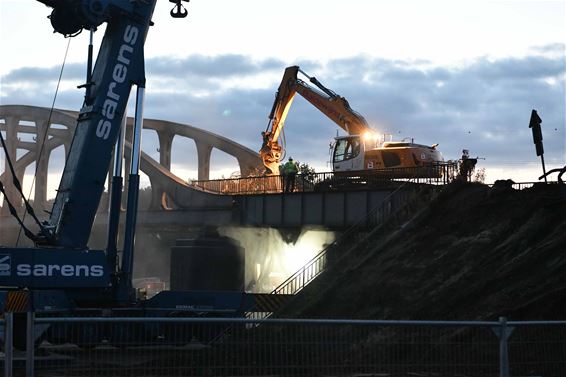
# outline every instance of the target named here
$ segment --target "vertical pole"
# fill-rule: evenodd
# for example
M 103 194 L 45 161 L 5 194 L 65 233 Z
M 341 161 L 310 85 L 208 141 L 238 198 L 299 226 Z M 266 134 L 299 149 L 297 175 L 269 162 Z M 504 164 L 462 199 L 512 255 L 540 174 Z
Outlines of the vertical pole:
M 541 154 L 541 158 L 543 173 L 545 181 L 545 183 L 548 183 L 546 171 L 544 157 L 545 156 Z
M 537 156 L 541 157 L 543 172 L 545 180 L 545 183 L 549 183 L 547 181 L 545 165 L 543 156 L 544 154 L 543 140 L 541 126 L 542 120 L 535 109 L 533 109 L 530 116 L 529 127 L 532 131 L 533 141 L 534 142 Z
M 34 327 L 35 313 L 31 311 L 27 311 L 26 336 L 26 377 L 34 377 L 34 363 L 35 331 Z
M 121 207 L 121 198 L 123 186 L 122 170 L 123 164 L 123 155 L 124 139 L 127 115 L 124 114 L 121 128 L 118 140 L 115 148 L 114 167 L 110 197 L 108 226 L 107 255 L 109 266 L 112 266 L 113 272 L 117 272 L 117 239 Z
M 13 312 L 4 312 L 4 323 L 5 327 L 4 332 L 5 336 L 4 343 L 4 351 L 5 355 L 4 364 L 4 375 L 8 377 L 12 377 L 13 357 Z
M 500 354 L 499 352 L 500 360 L 500 377 L 510 377 L 509 365 L 508 348 L 508 339 L 512 329 L 507 326 L 507 317 L 500 317 L 499 319 L 500 327 L 499 325 Z
M 93 54 L 93 41 L 94 29 L 90 29 L 89 32 L 90 32 L 88 49 L 87 64 L 86 84 L 85 85 L 86 88 L 85 93 L 85 103 L 90 104 L 91 98 L 90 100 L 92 81 L 92 76 Z
M 131 157 L 130 172 L 128 182 L 128 194 L 124 246 L 122 262 L 122 282 L 123 294 L 131 295 L 131 285 L 133 266 L 133 256 L 135 240 L 135 231 L 137 216 L 137 211 L 139 188 L 139 174 L 141 150 L 141 142 L 143 123 L 143 105 L 145 88 L 138 85 L 136 96 L 136 104 Z

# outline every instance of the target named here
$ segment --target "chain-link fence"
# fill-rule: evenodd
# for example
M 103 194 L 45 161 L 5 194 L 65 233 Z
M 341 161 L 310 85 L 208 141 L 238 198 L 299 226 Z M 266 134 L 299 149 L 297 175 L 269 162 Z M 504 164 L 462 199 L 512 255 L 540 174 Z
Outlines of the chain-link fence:
M 11 347 L 5 343 L 3 358 L 5 375 L 54 376 L 324 376 L 456 377 L 527 376 L 566 377 L 566 321 L 540 322 L 473 321 L 463 322 L 428 321 L 303 320 L 295 319 L 147 318 L 37 318 L 31 317 L 24 335 L 33 346 L 10 353 Z M 8 330 L 11 314 L 3 325 Z M 21 329 L 15 329 L 14 334 L 22 335 Z M 11 340 L 4 336 L 6 343 Z

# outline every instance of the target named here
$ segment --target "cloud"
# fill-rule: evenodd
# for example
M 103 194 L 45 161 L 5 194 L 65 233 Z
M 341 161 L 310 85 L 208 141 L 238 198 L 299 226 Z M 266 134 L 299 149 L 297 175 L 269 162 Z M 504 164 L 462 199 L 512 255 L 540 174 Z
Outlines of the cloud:
M 528 123 L 531 109 L 537 109 L 543 120 L 543 133 L 547 160 L 560 165 L 566 164 L 565 129 L 565 88 L 566 68 L 563 55 L 546 53 L 564 50 L 564 44 L 535 47 L 531 56 L 497 59 L 479 58 L 459 66 L 435 66 L 429 62 L 379 59 L 363 56 L 331 60 L 323 63 L 310 60 L 294 62 L 311 75 L 316 76 L 324 85 L 348 99 L 350 105 L 380 130 L 393 135 L 393 139 L 414 138 L 415 142 L 427 144 L 438 143 L 446 159 L 457 159 L 462 149 L 470 149 L 472 154 L 486 158 L 484 165 L 499 167 L 518 162 L 537 163 Z M 193 55 L 183 58 L 165 57 L 148 59 L 146 66 L 148 78 L 145 113 L 147 117 L 171 120 L 190 124 L 230 138 L 254 150 L 261 146 L 260 132 L 266 128 L 275 92 L 287 63 L 276 58 L 256 60 L 244 55 L 229 54 L 214 56 Z M 297 159 L 324 169 L 328 157 L 328 144 L 336 134 L 338 127 L 298 95 L 286 121 L 285 138 L 288 152 Z M 28 67 L 12 71 L 1 78 L 0 102 L 50 106 L 53 96 L 53 82 L 58 76 L 58 68 L 40 68 Z M 79 109 L 83 93 L 69 85 L 60 91 L 56 107 Z M 83 83 L 82 66 L 72 64 L 65 71 L 65 80 Z
M 43 84 L 47 82 L 57 81 L 62 67 L 51 67 L 47 68 L 33 67 L 23 67 L 11 71 L 2 77 L 1 81 L 3 85 L 23 83 L 34 84 Z M 86 68 L 83 64 L 77 63 L 66 64 L 64 69 L 65 75 L 65 79 L 70 80 L 85 80 L 86 74 Z
M 564 57 L 564 53 L 566 50 L 566 43 L 552 43 L 554 44 L 550 44 L 542 46 L 535 46 L 531 48 L 532 51 L 536 53 L 556 53 L 561 54 L 562 57 Z
M 151 58 L 146 61 L 147 72 L 148 76 L 178 77 L 194 77 L 203 80 L 225 79 L 235 77 L 250 76 L 262 71 L 275 70 L 285 63 L 277 59 L 254 60 L 247 56 L 235 54 L 228 54 L 224 55 L 216 56 L 192 55 L 184 58 L 163 57 Z

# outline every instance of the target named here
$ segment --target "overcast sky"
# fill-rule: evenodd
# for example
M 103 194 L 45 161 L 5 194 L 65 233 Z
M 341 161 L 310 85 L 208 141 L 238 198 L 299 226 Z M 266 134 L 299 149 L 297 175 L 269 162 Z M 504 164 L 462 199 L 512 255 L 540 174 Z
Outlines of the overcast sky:
M 260 132 L 265 129 L 274 95 L 286 66 L 297 65 L 343 97 L 377 129 L 399 140 L 408 137 L 424 144 L 438 143 L 445 159 L 458 159 L 463 148 L 469 149 L 472 155 L 481 157 L 480 166 L 485 167 L 488 179 L 510 178 L 520 181 L 536 181 L 541 171 L 528 125 L 531 110 L 536 108 L 543 121 L 543 135 L 548 169 L 566 165 L 565 103 L 566 61 L 566 2 L 562 0 L 398 0 L 394 1 L 342 0 L 289 0 L 285 1 L 253 0 L 193 0 L 187 4 L 189 18 L 177 20 L 169 18 L 170 2 L 159 0 L 154 16 L 155 26 L 150 30 L 146 46 L 147 89 L 145 117 L 183 122 L 226 136 L 254 150 L 261 147 Z M 51 107 L 68 40 L 53 32 L 47 17 L 51 10 L 38 2 L 30 0 L 0 0 L 0 104 L 21 104 Z M 328 145 L 339 128 L 299 96 L 295 101 L 285 127 L 287 154 L 322 171 L 327 171 Z M 75 87 L 84 82 L 88 34 L 84 33 L 72 40 L 55 107 L 78 110 L 84 94 Z M 188 176 L 196 165 L 194 153 L 184 154 L 183 141 L 176 141 L 173 154 L 174 172 Z M 212 165 L 219 171 L 236 170 L 214 151 Z M 143 146 L 147 152 L 156 157 L 156 138 L 146 133 Z M 95 35 L 95 43 L 99 44 L 105 29 L 101 28 Z

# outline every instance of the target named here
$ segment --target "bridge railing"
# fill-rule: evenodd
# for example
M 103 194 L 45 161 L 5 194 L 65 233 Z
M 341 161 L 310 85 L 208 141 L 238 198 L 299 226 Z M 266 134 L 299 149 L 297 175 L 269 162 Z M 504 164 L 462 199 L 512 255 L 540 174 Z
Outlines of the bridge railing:
M 293 192 L 302 192 L 385 188 L 393 188 L 408 182 L 427 184 L 442 185 L 450 183 L 457 175 L 457 162 L 450 161 L 428 166 L 409 168 L 396 168 L 367 171 L 351 171 L 340 173 L 329 172 L 298 174 L 296 177 Z M 285 176 L 278 175 L 274 176 L 257 176 L 225 179 L 205 180 L 196 180 L 189 182 L 193 186 L 206 191 L 223 194 L 238 195 L 261 194 L 281 193 L 285 185 Z

